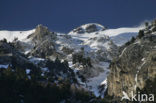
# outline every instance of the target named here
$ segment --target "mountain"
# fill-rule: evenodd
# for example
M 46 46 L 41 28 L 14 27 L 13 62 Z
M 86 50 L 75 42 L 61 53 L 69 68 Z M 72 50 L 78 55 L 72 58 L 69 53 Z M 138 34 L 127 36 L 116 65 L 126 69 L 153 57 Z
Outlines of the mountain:
M 95 23 L 88 23 L 90 24 L 85 24 L 72 30 L 67 34 L 59 33 L 51 31 L 46 27 L 40 24 L 34 29 L 26 31 L 0 31 L 0 41 L 1 39 L 0 46 L 1 50 L 0 55 L 1 56 L 0 61 L 0 68 L 6 69 L 7 68 L 12 68 L 16 70 L 16 68 L 22 68 L 26 73 L 26 77 L 30 80 L 33 78 L 37 78 L 34 80 L 39 81 L 46 82 L 46 84 L 50 82 L 53 84 L 64 85 L 64 81 L 68 81 L 70 88 L 74 88 L 80 90 L 90 91 L 88 97 L 95 98 L 91 96 L 93 92 L 96 97 L 100 97 L 104 98 L 104 94 L 105 96 L 108 87 L 108 94 L 111 95 L 110 90 L 114 87 L 108 86 L 112 83 L 110 77 L 110 71 L 112 75 L 113 69 L 108 69 L 111 62 L 114 58 L 118 58 L 119 54 L 121 54 L 121 48 L 125 48 L 125 43 L 129 41 L 132 37 L 136 37 L 140 29 L 145 28 L 141 26 L 140 27 L 126 28 L 109 29 L 99 24 Z M 108 80 L 107 78 L 108 74 L 109 76 Z

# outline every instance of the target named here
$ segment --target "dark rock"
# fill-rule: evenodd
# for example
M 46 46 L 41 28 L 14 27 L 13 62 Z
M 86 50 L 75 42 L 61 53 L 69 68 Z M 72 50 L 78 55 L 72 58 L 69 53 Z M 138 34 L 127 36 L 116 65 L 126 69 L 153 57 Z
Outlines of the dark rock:
M 86 32 L 90 33 L 93 32 L 97 31 L 98 30 L 96 25 L 94 24 L 90 25 L 86 27 Z
M 77 28 L 72 31 L 80 34 L 81 34 L 85 32 L 85 31 L 80 27 Z

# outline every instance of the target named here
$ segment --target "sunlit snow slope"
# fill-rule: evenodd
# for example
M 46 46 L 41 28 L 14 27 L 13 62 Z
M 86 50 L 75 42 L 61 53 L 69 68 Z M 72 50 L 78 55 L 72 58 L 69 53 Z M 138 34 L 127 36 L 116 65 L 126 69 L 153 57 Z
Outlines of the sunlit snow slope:
M 140 30 L 144 28 L 143 26 L 138 26 L 140 27 L 128 28 L 124 28 L 110 29 L 100 32 L 100 34 L 104 34 L 110 37 L 115 44 L 119 46 L 123 45 L 125 43 L 131 39 L 132 37 L 136 37 L 136 36 L 139 31 Z
M 74 31 L 69 32 L 69 35 L 71 35 L 75 38 L 78 38 L 82 40 L 85 40 L 92 37 L 92 38 L 95 37 L 101 37 L 106 36 L 110 37 L 110 38 L 116 45 L 120 46 L 122 45 L 131 39 L 134 35 L 135 38 L 136 36 L 139 31 L 140 30 L 144 28 L 144 26 L 132 27 L 126 27 L 114 29 L 107 29 L 103 26 L 102 25 L 93 23 L 94 24 L 95 24 L 97 29 L 96 29 L 98 31 L 90 32 L 91 33 L 86 32 L 86 26 L 87 26 L 92 24 L 81 25 L 83 26 L 77 27 L 79 28 L 72 30 Z M 102 28 L 100 29 L 97 28 Z
M 8 42 L 12 42 L 15 38 L 18 38 L 18 40 L 25 42 L 25 41 L 27 37 L 28 36 L 34 32 L 35 32 L 35 29 L 31 30 L 25 31 L 8 31 L 4 30 L 0 31 L 0 40 L 5 39 L 3 38 L 7 39 Z

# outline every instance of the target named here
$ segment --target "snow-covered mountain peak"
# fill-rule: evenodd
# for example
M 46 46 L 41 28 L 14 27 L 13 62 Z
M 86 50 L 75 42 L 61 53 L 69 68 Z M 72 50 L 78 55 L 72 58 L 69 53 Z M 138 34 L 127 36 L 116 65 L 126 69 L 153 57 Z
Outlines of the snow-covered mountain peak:
M 83 29 L 86 29 L 90 27 L 96 27 L 96 28 L 98 31 L 103 30 L 106 28 L 102 25 L 97 23 L 87 23 L 89 24 L 85 24 L 81 26 Z
M 99 31 L 102 31 L 106 29 L 105 27 L 100 24 L 96 23 L 87 23 L 89 24 L 85 24 L 78 27 L 70 32 L 68 33 L 71 34 L 80 34 L 87 33 L 91 33 Z

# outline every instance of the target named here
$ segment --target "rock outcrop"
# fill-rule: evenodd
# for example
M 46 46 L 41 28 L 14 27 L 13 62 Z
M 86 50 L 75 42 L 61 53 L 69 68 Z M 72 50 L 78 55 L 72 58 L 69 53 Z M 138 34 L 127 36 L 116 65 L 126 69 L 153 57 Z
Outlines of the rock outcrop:
M 54 54 L 55 52 L 56 54 L 55 44 L 56 46 L 55 41 L 57 39 L 56 35 L 58 35 L 54 32 L 50 32 L 47 27 L 40 25 L 38 25 L 35 30 L 36 31 L 27 38 L 33 39 L 32 40 L 32 44 L 33 42 L 34 46 L 30 53 L 29 54 L 33 56 L 44 58 L 48 56 L 50 56 Z
M 34 33 L 27 37 L 29 38 L 33 39 L 31 40 L 35 42 L 39 42 L 44 40 L 48 38 L 50 38 L 54 40 L 55 38 L 56 40 L 56 33 L 54 32 L 50 32 L 47 27 L 41 25 L 41 24 L 37 26 Z
M 105 30 L 107 29 L 103 26 L 99 24 L 95 23 L 91 23 L 83 25 L 79 27 L 78 27 L 69 33 L 76 33 L 80 34 L 87 33 L 91 33 Z

